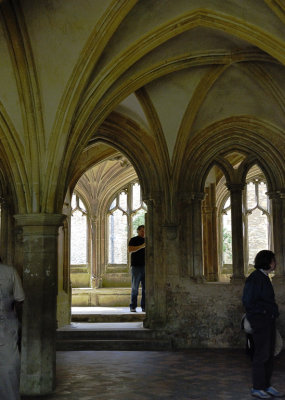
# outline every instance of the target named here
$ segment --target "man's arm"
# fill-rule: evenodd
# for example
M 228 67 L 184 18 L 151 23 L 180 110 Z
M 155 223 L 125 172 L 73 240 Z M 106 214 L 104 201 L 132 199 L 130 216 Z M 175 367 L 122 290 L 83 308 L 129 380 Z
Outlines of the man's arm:
M 142 244 L 137 246 L 130 246 L 129 244 L 128 248 L 128 252 L 130 253 L 135 252 L 144 248 L 145 248 L 145 243 Z

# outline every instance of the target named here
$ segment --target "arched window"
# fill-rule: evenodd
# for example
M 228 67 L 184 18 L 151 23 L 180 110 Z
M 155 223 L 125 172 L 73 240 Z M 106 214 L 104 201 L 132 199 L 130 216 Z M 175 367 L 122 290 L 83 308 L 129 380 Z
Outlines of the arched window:
M 88 262 L 88 233 L 87 212 L 86 207 L 83 202 L 77 194 L 73 194 L 71 204 L 72 208 L 71 217 L 71 240 L 70 257 L 70 261 L 71 265 L 86 265 Z
M 254 258 L 257 252 L 263 249 L 267 249 L 271 248 L 272 241 L 271 236 L 271 227 L 272 223 L 271 218 L 270 203 L 267 194 L 267 186 L 265 178 L 259 167 L 255 166 L 248 171 L 245 187 L 243 191 L 243 214 L 244 244 L 245 275 L 247 275 L 253 270 Z M 220 267 L 220 273 L 229 276 L 232 272 L 232 238 L 231 215 L 231 205 L 229 193 L 225 192 L 220 213 L 220 230 L 222 234 L 220 237 L 220 251 L 222 254 L 222 261 Z
M 228 194 L 223 205 L 222 214 L 222 219 L 221 217 L 222 227 L 221 231 L 222 233 L 222 273 L 227 275 L 232 274 L 232 237 L 231 214 L 231 206 L 230 197 Z
M 119 191 L 112 200 L 109 209 L 107 217 L 108 237 L 108 264 L 127 264 L 128 260 L 127 246 L 129 239 L 137 234 L 136 230 L 138 226 L 144 224 L 146 210 L 147 208 L 141 197 L 141 186 L 136 182 L 128 185 Z
M 247 182 L 246 189 L 244 192 L 244 214 L 245 236 L 247 238 L 245 248 L 246 252 L 245 263 L 248 268 L 246 272 L 247 274 L 252 270 L 254 262 L 254 258 L 257 252 L 263 249 L 269 249 L 271 246 L 271 227 L 270 204 L 267 194 L 266 196 L 267 188 L 265 179 L 260 170 L 256 168 L 257 175 L 248 179 Z

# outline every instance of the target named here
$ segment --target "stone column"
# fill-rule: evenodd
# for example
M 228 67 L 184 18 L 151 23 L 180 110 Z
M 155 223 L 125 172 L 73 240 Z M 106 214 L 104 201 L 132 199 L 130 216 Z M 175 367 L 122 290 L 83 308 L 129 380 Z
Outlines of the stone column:
M 192 242 L 191 238 L 192 226 L 192 207 L 191 200 L 188 192 L 179 193 L 179 198 L 177 198 L 177 206 L 178 216 L 176 217 L 178 222 L 177 226 L 179 259 L 179 274 L 180 278 L 188 278 L 193 276 L 193 261 L 191 257 L 192 251 Z
M 218 280 L 218 252 L 217 229 L 217 218 L 216 195 L 216 189 L 215 184 L 210 184 L 210 186 L 206 188 L 207 195 L 203 203 L 202 210 L 203 232 L 204 274 L 207 280 L 211 282 Z
M 194 279 L 198 282 L 204 282 L 203 259 L 203 254 L 202 231 L 202 201 L 204 198 L 204 193 L 194 193 L 192 196 L 192 246 L 193 270 L 193 275 Z
M 23 284 L 26 298 L 24 303 L 22 327 L 21 379 L 21 390 L 23 395 L 42 395 L 50 393 L 55 389 L 56 340 L 56 307 L 57 285 L 57 257 L 58 245 L 57 241 L 58 229 L 66 216 L 55 214 L 27 214 L 25 215 L 15 215 L 16 224 L 22 228 L 23 246 Z
M 18 263 L 14 256 L 14 245 L 16 241 L 17 237 L 15 239 L 14 230 L 14 222 L 13 217 L 10 210 L 8 201 L 4 196 L 0 196 L 1 210 L 1 231 L 0 238 L 1 246 L 0 244 L 2 262 L 5 264 L 11 265 L 13 264 L 21 275 L 20 267 L 18 269 Z M 15 261 L 17 262 L 15 266 Z
M 67 218 L 65 218 L 63 226 L 63 242 L 64 240 L 63 247 L 63 290 L 67 293 L 69 292 L 71 287 L 70 280 L 70 221 L 69 216 L 67 220 Z
M 243 226 L 242 203 L 242 195 L 244 184 L 227 184 L 229 191 L 230 189 L 231 207 L 232 235 L 232 247 L 233 269 L 233 274 L 231 279 L 232 283 L 244 281 L 244 265 Z
M 273 248 L 276 258 L 277 264 L 275 272 L 274 280 L 285 280 L 285 270 L 283 249 L 285 248 L 285 228 L 284 215 L 283 215 L 285 207 L 285 200 L 284 195 L 282 195 L 278 192 L 272 192 L 268 194 L 271 201 L 272 214 L 273 236 Z
M 167 267 L 165 257 L 165 253 L 164 232 L 164 228 L 162 228 L 163 214 L 162 208 L 161 195 L 157 195 L 144 200 L 147 205 L 147 211 L 145 224 L 146 226 L 146 263 L 145 267 L 146 275 L 146 312 L 147 317 L 144 321 L 144 326 L 148 328 L 162 328 L 164 325 L 167 317 L 166 314 L 166 293 L 165 289 L 167 272 Z

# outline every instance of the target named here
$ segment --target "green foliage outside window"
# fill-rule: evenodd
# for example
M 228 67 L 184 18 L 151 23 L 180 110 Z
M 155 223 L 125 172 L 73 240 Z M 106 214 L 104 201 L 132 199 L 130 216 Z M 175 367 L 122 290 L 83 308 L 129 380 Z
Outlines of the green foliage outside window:
M 141 225 L 145 225 L 145 212 L 144 210 L 140 210 L 133 216 L 132 221 L 132 232 L 135 237 L 137 234 L 137 227 Z
M 231 234 L 228 230 L 224 229 L 223 230 L 223 246 L 224 262 L 228 264 L 232 263 L 232 238 Z

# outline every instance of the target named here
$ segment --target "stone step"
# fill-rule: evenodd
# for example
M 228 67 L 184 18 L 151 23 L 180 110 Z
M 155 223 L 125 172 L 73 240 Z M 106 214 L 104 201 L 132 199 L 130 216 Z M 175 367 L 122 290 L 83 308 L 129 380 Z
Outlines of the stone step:
M 116 323 L 117 322 L 140 322 L 144 320 L 146 316 L 145 317 L 145 313 L 137 313 L 115 314 L 89 314 L 81 313 L 79 314 L 76 313 L 72 314 L 72 322 L 87 322 L 91 323 L 110 322 Z
M 72 324 L 57 330 L 57 339 L 60 340 L 69 339 L 76 340 L 80 339 L 84 340 L 101 339 L 103 340 L 108 339 L 134 339 L 132 338 L 141 339 L 156 338 L 157 335 L 155 331 L 148 329 L 143 328 L 141 321 L 136 323 L 78 323 Z
M 73 323 L 57 330 L 57 350 L 65 351 L 88 350 L 171 350 L 171 341 L 159 337 L 158 333 L 152 330 L 144 328 L 142 322 L 138 322 L 134 323 Z
M 154 351 L 171 350 L 171 345 L 170 341 L 159 339 L 161 340 L 145 339 L 142 340 L 138 339 L 134 340 L 128 339 L 104 339 L 106 340 L 99 339 L 87 340 L 83 339 L 79 340 L 73 340 L 70 339 L 66 340 L 57 340 L 57 345 L 56 347 L 57 351 L 70 351 L 107 350 L 136 351 L 140 350 L 147 351 Z
M 140 307 L 137 308 L 137 312 L 130 312 L 129 307 L 72 307 L 72 322 L 79 322 L 100 323 L 133 322 L 142 322 L 146 317 L 146 313 L 142 312 Z
M 98 307 L 128 307 L 130 303 L 131 289 L 130 287 L 106 287 L 102 288 L 72 288 L 72 305 L 75 307 L 87 307 L 91 305 Z M 139 290 L 138 303 L 140 305 L 141 295 L 141 290 Z

